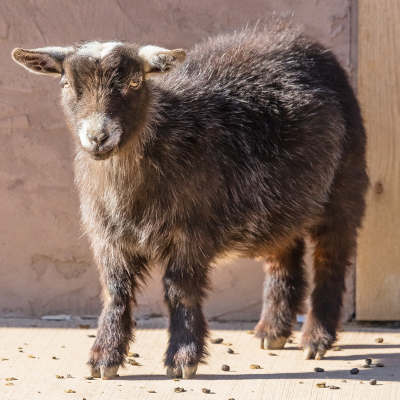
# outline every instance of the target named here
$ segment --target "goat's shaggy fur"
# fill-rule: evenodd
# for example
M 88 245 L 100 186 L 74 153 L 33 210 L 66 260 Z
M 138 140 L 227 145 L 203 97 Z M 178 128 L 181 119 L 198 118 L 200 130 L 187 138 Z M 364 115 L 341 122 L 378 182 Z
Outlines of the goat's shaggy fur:
M 164 65 L 178 56 L 162 57 L 147 71 L 138 46 L 126 43 L 113 47 L 98 61 L 79 55 L 80 44 L 61 61 L 61 74 L 71 87 L 63 96 L 63 105 L 77 144 L 75 165 L 76 181 L 80 194 L 83 225 L 89 237 L 101 274 L 104 291 L 104 308 L 99 321 L 99 332 L 88 363 L 109 368 L 123 364 L 132 334 L 131 306 L 135 301 L 135 291 L 154 263 L 162 264 L 164 271 L 165 300 L 170 314 L 170 339 L 165 359 L 165 365 L 179 371 L 204 361 L 207 324 L 201 308 L 209 285 L 210 266 L 228 257 L 265 257 L 267 270 L 261 318 L 256 328 L 257 337 L 270 340 L 290 336 L 294 317 L 302 310 L 306 286 L 303 267 L 304 237 L 309 234 L 316 244 L 314 257 L 315 285 L 301 344 L 315 354 L 330 347 L 335 340 L 340 313 L 346 266 L 356 246 L 356 239 L 365 208 L 364 197 L 368 182 L 365 164 L 365 135 L 358 105 L 345 73 L 333 54 L 318 43 L 291 30 L 262 28 L 213 38 L 194 48 L 180 67 Z M 99 110 L 118 125 L 120 142 L 109 151 L 93 153 L 82 147 L 79 137 L 82 121 Z M 146 81 L 145 73 L 164 72 L 171 69 L 170 73 Z M 137 89 L 129 91 L 123 85 L 135 77 Z M 15 51 L 14 58 L 24 65 L 23 55 Z

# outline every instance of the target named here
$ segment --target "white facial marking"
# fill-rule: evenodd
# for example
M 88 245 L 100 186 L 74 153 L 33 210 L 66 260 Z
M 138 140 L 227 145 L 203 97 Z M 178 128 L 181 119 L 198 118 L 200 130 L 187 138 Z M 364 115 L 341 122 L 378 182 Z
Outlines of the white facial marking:
M 89 134 L 92 133 L 101 131 L 106 121 L 106 115 L 102 113 L 94 113 L 89 117 L 82 121 L 81 126 L 79 130 L 79 136 L 83 147 L 89 150 L 93 148 L 93 145 L 89 138 Z
M 92 148 L 93 146 L 91 142 L 88 137 L 88 132 L 90 128 L 90 118 L 89 118 L 82 121 L 81 126 L 79 130 L 79 136 L 82 146 L 88 150 Z
M 100 59 L 104 57 L 112 51 L 115 47 L 123 45 L 121 42 L 113 41 L 105 43 L 101 43 L 96 41 L 94 41 L 85 44 L 77 50 L 77 54 L 84 56 L 91 57 L 96 59 Z

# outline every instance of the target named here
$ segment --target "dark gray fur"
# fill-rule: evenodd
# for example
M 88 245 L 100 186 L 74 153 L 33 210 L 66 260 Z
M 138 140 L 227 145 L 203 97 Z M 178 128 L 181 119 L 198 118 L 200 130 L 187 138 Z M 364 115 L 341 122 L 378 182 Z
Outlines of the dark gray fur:
M 301 345 L 314 351 L 330 348 L 335 339 L 340 313 L 346 266 L 355 249 L 357 233 L 365 210 L 364 197 L 368 181 L 365 169 L 365 135 L 358 105 L 345 72 L 330 50 L 293 30 L 260 28 L 212 38 L 192 50 L 183 64 L 169 73 L 141 83 L 135 91 L 127 92 L 123 88 L 132 76 L 144 78 L 143 62 L 138 55 L 139 46 L 128 44 L 116 48 L 102 61 L 92 65 L 74 53 L 67 55 L 62 63 L 63 77 L 70 81 L 73 91 L 63 95 L 63 105 L 77 145 L 75 165 L 76 180 L 80 193 L 83 224 L 88 235 L 100 270 L 105 293 L 105 306 L 99 322 L 99 330 L 89 363 L 95 367 L 122 365 L 132 335 L 131 304 L 135 302 L 135 291 L 153 264 L 160 263 L 164 270 L 165 300 L 170 312 L 170 339 L 164 364 L 177 370 L 203 362 L 208 328 L 201 308 L 209 285 L 209 273 L 212 265 L 227 257 L 264 257 L 267 261 L 263 312 L 257 328 L 257 337 L 271 339 L 291 335 L 292 321 L 303 306 L 306 285 L 303 271 L 304 237 L 309 234 L 315 242 L 315 287 Z M 82 148 L 77 136 L 81 119 L 101 108 L 123 131 L 120 143 L 107 154 L 91 153 Z

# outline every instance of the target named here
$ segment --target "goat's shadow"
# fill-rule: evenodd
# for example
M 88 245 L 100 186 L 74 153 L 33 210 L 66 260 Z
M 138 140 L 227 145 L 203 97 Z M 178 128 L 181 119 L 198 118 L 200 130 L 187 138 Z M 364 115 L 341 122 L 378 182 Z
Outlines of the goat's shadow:
M 400 376 L 396 377 L 392 376 L 397 370 L 398 361 L 400 361 L 400 354 L 386 353 L 373 353 L 369 354 L 365 353 L 357 355 L 345 355 L 340 351 L 336 352 L 330 351 L 321 363 L 321 367 L 323 367 L 324 360 L 331 361 L 345 361 L 347 360 L 360 362 L 358 375 L 351 375 L 349 371 L 344 370 L 326 370 L 322 373 L 317 373 L 312 371 L 299 373 L 272 373 L 240 374 L 235 371 L 231 371 L 223 375 L 203 374 L 199 373 L 196 377 L 197 380 L 210 380 L 219 381 L 223 380 L 227 381 L 234 380 L 258 380 L 291 379 L 300 380 L 329 379 L 364 380 L 377 379 L 383 381 L 400 381 Z M 389 349 L 400 349 L 400 345 L 385 344 L 340 345 L 340 349 L 358 349 L 362 350 Z M 132 375 L 121 376 L 115 379 L 133 381 L 145 380 L 151 381 L 158 380 L 164 381 L 171 380 L 165 375 Z M 363 368 L 361 367 L 366 357 L 370 357 L 374 360 L 371 368 Z M 374 366 L 378 360 L 386 362 L 385 367 L 381 368 Z M 291 346 L 282 351 L 295 350 L 300 351 L 297 347 Z M 186 381 L 180 378 L 180 381 Z M 354 363 L 351 367 L 355 367 Z M 394 372 L 393 368 L 397 368 Z
M 195 380 L 220 381 L 243 380 L 287 380 L 289 379 L 307 382 L 308 380 L 323 379 L 337 379 L 349 381 L 353 380 L 362 381 L 367 381 L 371 379 L 375 379 L 383 381 L 400 381 L 400 376 L 396 377 L 392 376 L 388 373 L 383 374 L 378 374 L 375 368 L 360 370 L 359 375 L 351 375 L 349 371 L 339 370 L 324 371 L 323 373 L 310 372 L 296 373 L 283 373 L 247 374 L 249 373 L 240 374 L 235 371 L 223 375 L 203 374 L 198 374 Z M 127 381 L 165 381 L 172 380 L 163 375 L 132 375 L 119 376 L 114 380 Z M 188 382 L 183 379 L 179 379 L 180 382 Z M 391 368 L 387 368 L 387 372 L 393 372 L 388 370 Z

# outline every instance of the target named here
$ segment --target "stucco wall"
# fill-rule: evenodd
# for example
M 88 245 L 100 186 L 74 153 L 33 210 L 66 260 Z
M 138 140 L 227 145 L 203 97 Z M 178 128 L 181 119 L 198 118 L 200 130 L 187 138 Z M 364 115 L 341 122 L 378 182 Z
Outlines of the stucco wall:
M 248 22 L 252 23 L 274 12 L 293 12 L 294 21 L 308 32 L 332 48 L 350 71 L 350 29 L 351 25 L 350 0 L 204 0 L 200 1 L 158 0 L 137 1 L 121 0 L 69 0 L 65 1 L 43 0 L 1 0 L 0 5 L 0 291 L 0 316 L 37 316 L 61 313 L 84 316 L 96 315 L 100 310 L 98 275 L 86 240 L 79 230 L 78 197 L 73 184 L 72 159 L 73 152 L 68 132 L 59 108 L 59 80 L 30 74 L 11 60 L 10 53 L 14 47 L 32 48 L 50 45 L 66 45 L 80 40 L 95 39 L 121 39 L 173 48 L 180 47 L 188 49 L 203 38 L 222 31 L 239 28 Z M 261 264 L 250 260 L 240 260 L 215 270 L 212 278 L 214 289 L 206 305 L 207 316 L 223 319 L 257 319 L 260 310 L 263 275 Z M 139 297 L 138 315 L 163 313 L 160 272 L 155 270 L 147 288 Z

